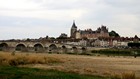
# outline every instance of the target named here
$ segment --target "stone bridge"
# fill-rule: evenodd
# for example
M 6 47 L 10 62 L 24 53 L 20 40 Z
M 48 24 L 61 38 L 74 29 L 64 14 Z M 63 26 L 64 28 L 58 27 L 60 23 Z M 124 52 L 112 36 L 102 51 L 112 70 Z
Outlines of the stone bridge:
M 48 53 L 46 52 L 51 53 L 68 53 L 66 52 L 73 53 L 80 52 L 84 52 L 86 51 L 86 47 L 80 46 L 68 45 L 64 43 L 56 43 L 44 42 L 30 41 L 0 41 L 0 51 L 15 51 L 30 52 L 44 52 Z

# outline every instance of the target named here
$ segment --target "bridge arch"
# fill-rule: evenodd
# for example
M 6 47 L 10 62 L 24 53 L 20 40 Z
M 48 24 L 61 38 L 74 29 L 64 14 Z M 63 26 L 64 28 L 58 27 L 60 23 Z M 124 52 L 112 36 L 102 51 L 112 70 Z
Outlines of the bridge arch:
M 22 44 L 17 44 L 15 50 L 18 51 L 26 51 L 26 45 Z
M 78 48 L 75 46 L 73 46 L 72 49 L 75 50 Z
M 75 46 L 73 46 L 72 49 L 73 53 L 77 53 L 76 54 L 78 53 L 78 48 Z
M 67 53 L 67 48 L 64 44 L 62 47 L 62 51 L 63 53 Z
M 82 53 L 86 53 L 86 50 L 88 50 L 84 47 L 81 48 L 82 52 Z
M 81 50 L 86 50 L 86 48 L 84 47 L 82 47 Z
M 38 43 L 34 45 L 34 50 L 37 51 L 43 51 L 44 46 L 42 44 Z
M 57 50 L 57 46 L 55 44 L 51 44 L 49 47 L 49 52 L 52 52 L 50 53 L 55 52 L 59 52 Z
M 55 44 L 51 44 L 49 47 L 49 49 L 53 50 L 58 48 L 57 47 Z
M 64 45 L 63 44 L 62 49 L 66 49 L 68 48 Z
M 6 51 L 8 48 L 8 44 L 6 43 L 1 43 L 0 46 L 0 51 Z

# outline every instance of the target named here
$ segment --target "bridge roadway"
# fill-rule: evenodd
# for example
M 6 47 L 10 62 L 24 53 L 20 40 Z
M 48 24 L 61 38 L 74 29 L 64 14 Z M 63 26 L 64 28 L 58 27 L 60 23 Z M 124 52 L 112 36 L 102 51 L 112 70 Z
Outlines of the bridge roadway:
M 45 41 L 42 42 L 38 41 L 0 41 L 0 51 L 21 51 L 25 52 L 29 51 L 42 52 L 79 52 L 79 51 L 81 52 L 86 51 L 86 47 L 82 46 L 67 45 L 66 43 L 53 43 Z

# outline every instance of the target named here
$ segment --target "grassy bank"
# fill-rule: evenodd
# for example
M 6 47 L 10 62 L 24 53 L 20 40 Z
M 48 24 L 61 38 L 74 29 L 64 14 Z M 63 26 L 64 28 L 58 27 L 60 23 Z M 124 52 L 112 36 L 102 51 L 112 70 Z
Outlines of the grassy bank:
M 29 53 L 30 54 L 26 53 L 14 53 L 0 52 L 0 65 L 9 66 L 16 66 L 20 65 L 35 64 L 50 64 L 57 63 L 61 63 L 65 62 L 61 59 L 56 58 L 58 57 L 50 57 L 46 55 L 42 54 L 38 54 L 34 53 L 35 54 Z
M 107 55 L 110 56 L 108 55 L 119 56 L 136 56 L 134 55 L 140 56 L 140 50 L 130 50 L 116 49 L 105 49 L 103 50 L 92 50 L 91 52 L 94 54 L 102 54 Z M 137 54 L 133 53 L 136 52 L 137 52 Z
M 74 73 L 69 73 L 53 70 L 44 70 L 33 68 L 23 68 L 8 66 L 0 66 L 0 79 L 110 79 L 108 78 L 99 77 L 95 76 L 85 75 L 81 75 Z

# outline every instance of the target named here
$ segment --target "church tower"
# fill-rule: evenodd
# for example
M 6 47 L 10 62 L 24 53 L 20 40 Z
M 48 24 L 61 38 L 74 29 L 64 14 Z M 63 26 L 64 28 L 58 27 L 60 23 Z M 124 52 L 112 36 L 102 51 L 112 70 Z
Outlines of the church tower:
M 75 21 L 73 21 L 73 24 L 71 28 L 71 32 L 70 35 L 71 33 L 70 37 L 72 38 L 76 38 L 77 27 L 75 23 Z

